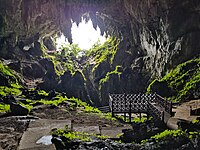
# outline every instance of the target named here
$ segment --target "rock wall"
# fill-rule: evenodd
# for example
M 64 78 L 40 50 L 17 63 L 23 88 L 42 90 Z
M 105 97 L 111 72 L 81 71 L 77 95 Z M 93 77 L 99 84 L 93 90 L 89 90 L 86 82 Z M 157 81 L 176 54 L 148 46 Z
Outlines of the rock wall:
M 144 92 L 149 82 L 155 78 L 160 78 L 166 74 L 169 70 L 178 64 L 195 57 L 199 55 L 200 44 L 198 40 L 200 37 L 199 30 L 200 32 L 200 4 L 199 0 L 104 0 L 100 1 L 96 0 L 91 1 L 89 0 L 0 0 L 0 56 L 5 59 L 27 60 L 33 57 L 37 58 L 42 56 L 42 52 L 37 48 L 37 44 L 42 44 L 43 39 L 50 36 L 54 36 L 63 33 L 71 43 L 71 20 L 78 24 L 83 16 L 86 20 L 91 19 L 95 28 L 99 26 L 102 34 L 104 34 L 118 37 L 120 40 L 119 49 L 114 58 L 114 63 L 110 66 L 102 64 L 94 73 L 88 72 L 84 74 L 91 76 L 90 81 L 83 81 L 78 89 L 79 97 L 87 99 L 96 99 L 96 103 L 108 104 L 108 93 L 120 93 L 124 92 L 131 93 Z M 92 80 L 101 75 L 105 70 L 112 71 L 118 65 L 123 66 L 121 77 L 111 76 L 108 82 L 102 86 L 101 90 L 98 91 L 99 83 Z M 48 78 L 47 83 L 53 80 L 52 85 L 59 82 L 59 90 L 66 83 L 61 84 L 66 79 L 59 79 L 53 72 L 53 79 L 46 73 L 51 71 L 42 66 L 43 72 Z M 74 88 L 75 83 L 70 81 L 71 88 Z M 28 48 L 28 54 L 24 54 Z M 74 91 L 71 89 L 65 92 Z M 48 86 L 50 87 L 57 88 L 54 86 Z M 80 87 L 84 89 L 81 91 Z M 18 55 L 22 53 L 24 55 Z M 87 69 L 91 71 L 93 69 Z

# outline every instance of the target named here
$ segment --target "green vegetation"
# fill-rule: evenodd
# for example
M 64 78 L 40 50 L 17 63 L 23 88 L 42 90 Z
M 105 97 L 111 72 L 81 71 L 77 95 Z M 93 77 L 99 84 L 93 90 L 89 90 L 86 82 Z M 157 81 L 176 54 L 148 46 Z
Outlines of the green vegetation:
M 18 77 L 16 76 L 15 75 L 13 71 L 7 66 L 5 65 L 0 61 L 0 73 L 6 78 L 4 82 L 5 82 L 5 85 L 1 86 L 0 87 L 0 95 L 2 96 L 13 95 L 17 95 L 21 94 L 20 88 L 22 88 L 21 84 L 20 86 L 18 82 Z
M 77 60 L 80 56 L 79 54 L 81 51 L 77 44 L 67 44 L 62 46 L 62 51 L 53 53 L 48 55 L 47 57 L 51 58 L 54 65 L 54 68 L 58 76 L 62 75 L 65 71 L 70 71 L 72 75 L 76 72 L 79 68 Z
M 122 74 L 122 70 L 121 72 L 122 68 L 121 66 L 116 66 L 115 70 L 111 71 L 112 72 L 107 72 L 107 73 L 104 78 L 102 78 L 99 82 L 99 89 L 101 89 L 103 84 L 109 81 L 111 75 L 118 75 L 118 78 L 120 78 L 120 74 Z
M 166 89 L 170 89 L 165 93 L 169 93 L 171 94 L 167 94 L 163 93 L 162 96 L 167 97 L 169 100 L 174 101 L 180 101 L 189 98 L 194 98 L 193 93 L 195 93 L 195 90 L 197 90 L 200 83 L 200 58 L 197 58 L 186 62 L 179 65 L 174 69 L 172 70 L 160 80 L 157 80 L 157 79 L 152 82 L 147 89 L 148 92 L 155 92 L 160 93 L 161 90 L 166 91 Z M 163 89 L 158 88 L 161 87 L 157 85 L 162 85 Z
M 19 88 L 11 87 L 13 86 L 9 87 L 5 86 L 0 86 L 0 94 L 1 96 L 14 95 L 20 95 L 21 93 L 20 89 Z
M 185 136 L 186 134 L 186 132 L 181 130 L 166 130 L 156 135 L 151 137 L 151 139 L 153 139 L 157 142 L 159 142 L 165 140 L 170 139 L 174 137 L 176 137 Z
M 0 104 L 0 113 L 3 112 L 8 112 L 10 109 L 10 105 L 4 104 Z
M 75 110 L 78 109 L 86 113 L 101 113 L 101 111 L 96 108 L 93 107 L 88 105 L 86 102 L 84 102 L 77 98 L 71 97 L 73 98 L 62 97 L 64 96 L 58 95 L 51 100 L 47 100 L 43 99 L 39 100 L 35 100 L 33 101 L 28 99 L 27 98 L 26 103 L 29 103 L 25 105 L 22 105 L 29 109 L 31 109 L 32 108 L 34 104 L 39 103 L 47 105 L 52 105 L 57 106 L 61 103 L 64 102 L 68 102 L 69 105 L 71 110 Z M 44 91 L 40 91 L 44 94 L 44 93 L 46 94 L 44 95 L 49 94 Z
M 120 41 L 115 38 L 110 38 L 103 44 L 102 45 L 97 42 L 97 43 L 93 45 L 93 47 L 89 50 L 85 52 L 85 57 L 89 58 L 89 62 L 91 62 L 95 64 L 95 66 L 94 66 L 92 71 L 94 72 L 102 62 L 106 61 L 110 63 L 111 65 L 113 62 L 113 60 L 116 53 L 118 49 L 119 42 Z
M 188 132 L 180 130 L 166 130 L 153 136 L 149 139 L 141 141 L 142 144 L 145 144 L 146 142 L 153 141 L 156 143 L 160 143 L 165 142 L 165 143 L 170 142 L 176 143 L 176 142 L 180 144 L 181 143 L 177 141 L 183 141 L 183 142 L 188 140 L 189 142 L 189 139 L 192 143 L 194 139 L 195 141 L 195 138 L 200 138 L 200 132 Z
M 196 119 L 195 119 L 191 122 L 194 124 L 200 124 L 200 121 Z
M 7 76 L 12 79 L 15 79 L 16 78 L 13 71 L 7 66 L 5 65 L 0 61 L 0 71 L 3 75 Z
M 151 120 L 152 118 L 153 117 L 148 118 L 143 116 L 141 118 L 139 117 L 135 117 L 131 119 L 131 122 L 134 123 L 144 123 L 148 120 Z M 124 121 L 128 123 L 130 122 L 129 119 L 124 120 L 124 116 L 120 115 L 117 115 L 116 118 Z
M 147 117 L 140 117 L 142 118 L 138 117 L 136 117 L 131 121 L 134 123 L 145 123 L 143 122 L 147 121 Z M 150 117 L 150 119 L 151 119 L 151 118 Z
M 63 136 L 69 140 L 69 141 L 77 139 L 76 140 L 86 141 L 90 141 L 92 140 L 89 136 L 89 134 L 82 132 L 74 132 L 68 129 L 68 125 L 67 127 L 66 125 L 65 130 L 61 129 L 58 129 L 52 133 L 52 135 L 61 136 Z
M 62 46 L 62 51 L 57 51 L 53 53 L 47 54 L 46 52 L 45 56 L 46 58 L 50 58 L 54 66 L 54 69 L 57 75 L 59 76 L 63 75 L 66 71 L 69 71 L 73 77 L 76 73 L 80 73 L 85 81 L 86 79 L 81 69 L 80 68 L 78 60 L 80 59 L 81 55 L 80 56 L 81 50 L 77 44 L 67 44 Z
M 48 93 L 47 92 L 43 90 L 39 90 L 38 93 L 38 95 L 48 96 L 50 94 Z
M 114 117 L 113 118 L 111 113 L 102 113 L 102 112 L 98 114 L 100 117 L 108 120 L 114 121 L 118 120 Z
M 57 136 L 64 136 L 67 140 L 71 141 L 72 140 L 78 140 L 86 142 L 92 141 L 92 137 L 95 137 L 99 139 L 106 139 L 110 137 L 104 135 L 90 134 L 83 132 L 74 132 L 69 129 L 67 125 L 64 130 L 62 129 L 57 129 L 57 130 L 52 132 L 52 135 Z
M 71 97 L 73 98 L 70 98 L 64 97 L 59 94 L 51 100 L 39 99 L 41 100 L 32 100 L 28 99 L 26 100 L 26 104 L 21 103 L 21 105 L 22 105 L 28 109 L 31 110 L 35 104 L 40 103 L 38 104 L 50 105 L 57 106 L 62 103 L 65 102 L 69 105 L 71 111 L 75 111 L 77 110 L 81 111 L 85 113 L 89 113 L 94 114 L 100 117 L 101 118 L 108 120 L 114 121 L 118 120 L 116 118 L 112 117 L 112 114 L 110 113 L 103 113 L 97 108 L 95 108 L 89 105 L 85 102 L 84 102 L 77 98 Z M 49 94 L 44 91 L 42 91 L 38 92 L 46 95 Z

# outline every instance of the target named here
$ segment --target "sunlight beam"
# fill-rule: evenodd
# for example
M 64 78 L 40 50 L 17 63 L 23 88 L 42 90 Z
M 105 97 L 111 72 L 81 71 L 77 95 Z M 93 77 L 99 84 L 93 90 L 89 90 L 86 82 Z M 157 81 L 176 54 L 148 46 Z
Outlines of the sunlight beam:
M 94 29 L 92 23 L 92 21 L 90 20 L 87 22 L 85 22 L 82 18 L 82 22 L 77 26 L 75 22 L 74 24 L 73 22 L 71 32 L 72 36 L 73 44 L 78 44 L 79 47 L 83 50 L 87 50 L 91 48 L 99 39 L 100 44 L 103 44 L 106 40 L 107 39 L 103 36 L 101 36 L 99 27 L 97 25 L 97 30 Z M 57 49 L 60 49 L 62 45 L 64 45 L 69 44 L 69 43 L 64 36 L 65 35 L 61 35 L 61 37 L 57 38 L 56 42 L 57 46 L 56 45 Z

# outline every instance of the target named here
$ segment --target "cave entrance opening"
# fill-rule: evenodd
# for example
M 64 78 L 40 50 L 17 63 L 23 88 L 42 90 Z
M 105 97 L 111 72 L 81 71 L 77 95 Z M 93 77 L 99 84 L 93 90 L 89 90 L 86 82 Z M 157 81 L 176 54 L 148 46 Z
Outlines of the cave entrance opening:
M 100 44 L 101 44 L 105 43 L 106 39 L 106 37 L 101 35 L 100 28 L 99 29 L 98 25 L 96 29 L 94 28 L 91 20 L 89 20 L 86 22 L 83 18 L 82 21 L 77 25 L 75 22 L 73 23 L 72 24 L 71 32 L 72 36 L 72 44 L 74 44 L 78 46 L 81 50 L 80 55 L 85 51 L 86 51 L 92 48 L 93 45 L 97 43 Z M 62 47 L 65 47 L 66 45 L 70 45 L 68 41 L 63 34 L 61 36 L 56 39 L 56 46 L 58 50 L 62 50 Z

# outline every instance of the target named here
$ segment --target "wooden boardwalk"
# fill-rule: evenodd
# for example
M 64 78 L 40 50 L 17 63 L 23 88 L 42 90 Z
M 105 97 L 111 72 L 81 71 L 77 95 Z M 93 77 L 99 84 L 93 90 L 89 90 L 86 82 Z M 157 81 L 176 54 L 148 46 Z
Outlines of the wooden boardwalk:
M 145 113 L 148 115 L 146 116 L 151 116 L 155 119 L 160 120 L 166 123 L 171 116 L 172 114 L 172 103 L 166 100 L 160 96 L 156 94 L 109 94 L 109 106 L 113 116 L 118 113 L 122 113 L 126 114 L 124 115 L 125 117 L 127 112 L 128 113 L 130 122 L 131 122 L 131 114 L 134 113 Z

